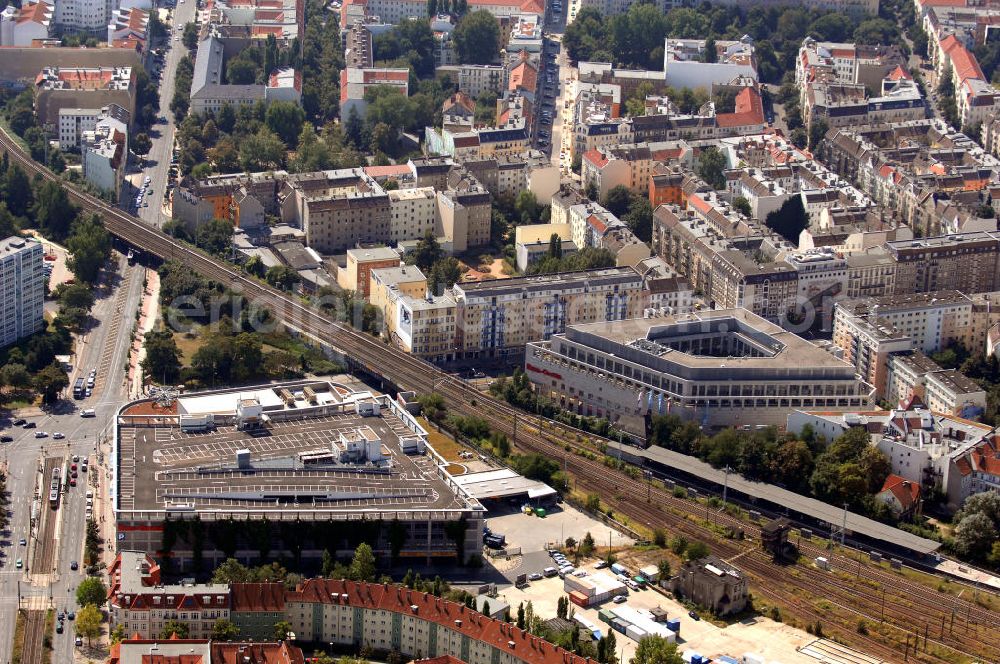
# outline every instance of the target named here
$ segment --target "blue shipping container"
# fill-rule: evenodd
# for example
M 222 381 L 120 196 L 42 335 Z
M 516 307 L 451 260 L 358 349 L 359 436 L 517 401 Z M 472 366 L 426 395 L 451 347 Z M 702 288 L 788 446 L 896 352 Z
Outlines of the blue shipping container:
M 668 629 L 674 633 L 679 635 L 680 631 L 680 619 L 676 618 L 672 619 L 669 619 L 666 624 Z

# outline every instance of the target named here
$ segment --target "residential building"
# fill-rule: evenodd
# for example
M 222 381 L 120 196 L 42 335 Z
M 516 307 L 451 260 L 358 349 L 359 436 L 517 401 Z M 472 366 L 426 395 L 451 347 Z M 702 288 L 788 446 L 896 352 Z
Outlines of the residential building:
M 107 26 L 111 15 L 116 6 L 112 0 L 59 0 L 55 5 L 54 25 L 63 31 L 88 33 L 98 36 L 102 36 Z
M 116 201 L 121 191 L 128 159 L 128 131 L 125 123 L 104 114 L 95 124 L 95 129 L 81 133 L 81 150 L 83 175 L 88 182 L 102 191 L 114 193 Z
M 916 293 L 949 290 L 958 290 L 965 293 L 989 292 L 1000 289 L 1000 234 L 985 232 L 972 232 L 945 236 L 925 237 L 908 241 L 892 241 L 885 244 L 886 250 L 897 263 L 896 283 Z
M 973 323 L 973 300 L 957 290 L 946 290 L 847 300 L 838 303 L 835 315 L 835 326 L 837 317 L 875 317 L 890 324 L 897 330 L 912 339 L 915 347 L 928 354 L 942 350 L 951 344 L 960 344 L 967 348 L 981 347 L 971 335 L 975 330 Z
M 127 638 L 112 645 L 106 664 L 148 664 L 153 661 L 159 664 L 284 664 L 303 664 L 306 660 L 301 649 L 287 641 L 273 642 L 252 642 L 212 641 L 208 639 L 175 638 L 158 640 L 152 638 L 146 639 Z M 273 625 L 265 640 L 273 638 Z
M 0 241 L 0 292 L 4 301 L 3 313 L 0 317 L 0 347 L 4 347 L 44 329 L 43 307 L 47 278 L 44 271 L 43 250 L 41 243 L 33 239 L 12 236 Z
M 427 231 L 437 234 L 439 229 L 438 207 L 435 188 L 431 187 L 415 187 L 415 188 L 392 190 L 388 191 L 390 214 L 390 227 L 388 241 L 393 244 L 424 237 Z
M 723 309 L 615 321 L 570 325 L 547 340 L 528 343 L 524 367 L 538 394 L 577 414 L 607 418 L 621 429 L 644 436 L 646 414 L 672 413 L 707 427 L 768 424 L 783 425 L 789 412 L 803 408 L 823 408 L 836 411 L 868 407 L 872 389 L 847 362 L 744 309 Z
M 200 40 L 195 58 L 191 87 L 191 111 L 196 113 L 217 112 L 226 105 L 254 104 L 258 102 L 285 101 L 298 102 L 301 97 L 301 74 L 291 69 L 276 69 L 268 73 L 266 82 L 262 85 L 223 83 L 226 54 L 226 40 L 214 25 L 206 37 Z
M 561 256 L 567 256 L 577 252 L 577 247 L 573 241 L 571 235 L 570 225 L 566 223 L 556 224 L 542 224 L 520 225 L 515 228 L 515 238 L 514 242 L 517 268 L 523 272 L 531 265 L 550 254 L 553 236 L 558 237 L 558 251 Z
M 916 397 L 934 411 L 975 421 L 981 417 L 986 408 L 986 393 L 978 384 L 954 369 L 944 369 L 920 351 L 916 350 L 911 352 L 901 352 L 890 355 L 887 359 L 888 388 L 884 398 L 890 403 L 900 403 Z
M 581 162 L 581 173 L 583 188 L 588 189 L 592 186 L 596 188 L 599 200 L 604 200 L 610 190 L 617 186 L 623 186 L 636 193 L 644 193 L 648 188 L 653 165 L 653 156 L 647 144 L 599 148 L 586 151 Z
M 53 20 L 54 11 L 52 5 L 43 2 L 27 3 L 20 7 L 11 4 L 6 6 L 0 13 L 0 46 L 9 47 L 31 47 L 38 41 L 48 39 Z
M 146 52 L 148 37 L 147 31 L 149 19 L 149 13 L 137 8 L 120 8 L 113 12 L 107 27 L 107 44 L 111 47 L 123 47 L 130 46 L 141 52 Z
M 95 129 L 98 121 L 106 116 L 113 118 L 121 122 L 127 127 L 130 123 L 130 118 L 128 112 L 116 103 L 109 106 L 98 109 L 68 108 L 59 108 L 58 119 L 58 139 L 60 149 L 64 151 L 81 150 L 83 133 Z
M 892 354 L 913 350 L 914 342 L 912 338 L 900 332 L 874 315 L 848 317 L 835 315 L 833 331 L 833 344 L 843 351 L 843 359 L 853 365 L 860 376 L 874 387 L 878 398 L 885 398 L 889 393 L 889 359 Z
M 35 107 L 39 122 L 50 134 L 57 134 L 60 110 L 64 108 L 104 108 L 115 104 L 125 109 L 130 115 L 134 112 L 135 98 L 134 74 L 131 67 L 60 68 L 46 67 L 37 76 L 35 82 Z
M 710 89 L 714 85 L 725 85 L 736 79 L 745 78 L 757 81 L 757 74 L 752 40 L 748 35 L 737 41 L 719 40 L 714 42 L 717 53 L 714 61 L 706 63 L 704 53 L 707 40 L 666 38 L 664 45 L 664 77 L 667 86 L 677 88 L 699 88 Z
M 346 253 L 346 267 L 337 271 L 337 282 L 341 289 L 355 292 L 358 296 L 367 299 L 370 293 L 370 280 L 371 272 L 376 269 L 398 267 L 400 263 L 400 255 L 396 250 L 384 247 L 374 247 L 370 248 L 363 248 L 348 249 Z
M 425 296 L 427 292 L 427 280 L 421 270 L 415 265 L 400 264 L 399 266 L 390 268 L 377 268 L 370 271 L 369 284 L 369 302 L 380 311 L 387 326 L 392 321 L 390 304 L 393 298 L 392 292 L 394 291 L 412 298 L 420 298 Z
M 389 86 L 397 89 L 404 97 L 408 95 L 409 69 L 396 68 L 363 68 L 347 67 L 341 71 L 341 108 L 346 117 L 350 117 L 353 110 L 361 119 L 365 117 L 367 106 L 365 95 L 368 89 L 383 86 Z
M 457 84 L 460 91 L 475 99 L 490 91 L 498 94 L 508 88 L 508 68 L 502 65 L 455 64 L 436 68 L 436 75 L 446 74 Z
M 109 623 L 112 629 L 121 624 L 126 634 L 137 635 L 141 638 L 155 638 L 161 634 L 166 624 L 172 620 L 180 620 L 189 626 L 189 637 L 196 639 L 210 639 L 215 620 L 230 618 L 230 586 L 223 584 L 164 584 L 161 578 L 161 567 L 148 553 L 124 550 L 118 553 L 108 569 L 109 589 L 108 593 Z
M 885 504 L 896 517 L 905 520 L 911 520 L 920 514 L 921 510 L 920 485 L 897 475 L 890 474 L 885 480 L 881 489 L 875 496 L 876 500 Z
M 749 594 L 748 582 L 739 569 L 715 556 L 708 556 L 701 559 L 688 561 L 684 563 L 676 575 L 670 579 L 670 589 L 675 593 L 699 606 L 707 608 L 717 615 L 727 615 L 741 612 L 747 605 Z

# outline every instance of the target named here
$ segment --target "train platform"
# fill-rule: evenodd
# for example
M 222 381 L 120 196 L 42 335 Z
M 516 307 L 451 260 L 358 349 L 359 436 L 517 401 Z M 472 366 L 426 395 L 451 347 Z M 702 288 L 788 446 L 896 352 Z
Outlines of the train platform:
M 985 571 L 964 565 L 956 561 L 950 560 L 945 560 L 935 566 L 936 571 L 973 583 L 981 585 L 985 588 L 1000 591 L 1000 578 Z

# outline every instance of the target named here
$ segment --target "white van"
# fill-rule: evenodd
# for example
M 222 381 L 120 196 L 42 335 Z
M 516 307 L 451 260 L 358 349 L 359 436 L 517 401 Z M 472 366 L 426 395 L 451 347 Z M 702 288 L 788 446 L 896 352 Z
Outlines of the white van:
M 81 411 L 80 416 L 86 418 L 96 417 L 96 411 L 92 408 Z
M 545 567 L 542 572 L 545 577 L 552 577 L 557 576 L 558 570 L 554 567 Z

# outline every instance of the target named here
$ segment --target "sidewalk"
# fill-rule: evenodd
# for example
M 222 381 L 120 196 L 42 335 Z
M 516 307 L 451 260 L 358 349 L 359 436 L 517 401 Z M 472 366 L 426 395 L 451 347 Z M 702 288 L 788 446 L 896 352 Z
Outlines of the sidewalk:
M 128 399 L 140 398 L 143 394 L 144 381 L 142 379 L 141 363 L 145 356 L 143 341 L 144 335 L 155 328 L 159 315 L 159 308 L 158 304 L 160 287 L 159 276 L 156 271 L 146 269 L 145 274 L 146 284 L 140 304 L 140 317 L 136 328 L 137 332 L 136 338 L 130 351 L 128 378 L 129 384 Z

